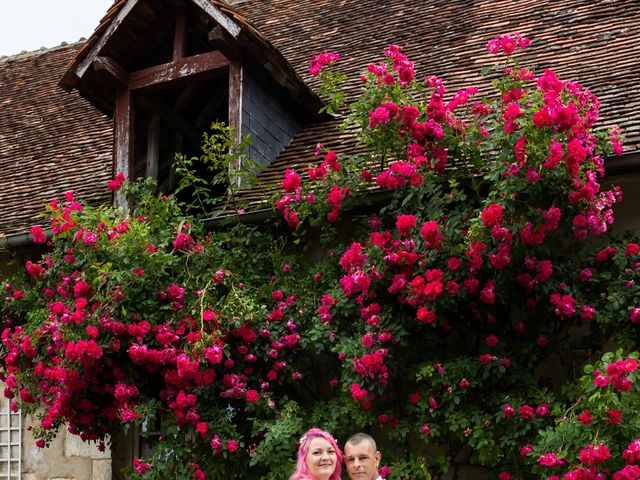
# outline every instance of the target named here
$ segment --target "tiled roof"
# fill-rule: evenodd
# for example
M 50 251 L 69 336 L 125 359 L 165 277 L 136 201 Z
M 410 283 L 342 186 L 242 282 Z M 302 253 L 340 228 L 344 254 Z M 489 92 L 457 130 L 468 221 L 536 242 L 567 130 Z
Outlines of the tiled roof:
M 487 40 L 499 34 L 520 31 L 534 40 L 522 62 L 534 65 L 538 71 L 552 67 L 563 77 L 578 81 L 596 91 L 604 105 L 603 113 L 606 121 L 627 122 L 631 143 L 640 144 L 640 91 L 635 73 L 640 54 L 640 3 L 635 0 L 505 0 L 498 2 L 491 0 L 347 0 L 272 0 L 240 2 L 235 8 L 281 51 L 306 82 L 311 80 L 307 68 L 311 56 L 323 50 L 336 51 L 342 55 L 342 68 L 351 74 L 353 89 L 357 88 L 357 74 L 373 59 L 380 59 L 384 48 L 391 43 L 404 45 L 405 52 L 423 74 L 443 76 L 451 86 L 471 85 L 480 81 L 479 69 L 491 61 L 491 57 L 484 49 Z
M 373 60 L 381 58 L 383 50 L 391 43 L 405 46 L 405 52 L 423 75 L 441 75 L 452 89 L 481 83 L 480 69 L 493 59 L 484 49 L 487 40 L 499 34 L 519 31 L 535 41 L 521 60 L 540 72 L 552 67 L 560 77 L 583 83 L 598 95 L 603 105 L 601 111 L 603 125 L 619 124 L 625 130 L 628 148 L 640 149 L 640 92 L 636 72 L 640 51 L 640 3 L 636 0 L 490 0 L 346 0 L 208 0 L 224 13 L 278 49 L 305 82 L 313 87 L 317 85 L 307 71 L 312 55 L 326 50 L 340 53 L 342 69 L 351 76 L 350 92 L 356 94 L 358 87 L 357 75 Z M 79 55 L 84 56 L 116 17 L 127 0 L 116 0 Z
M 314 86 L 314 79 L 308 73 L 308 63 L 313 54 L 326 50 L 341 53 L 341 69 L 350 76 L 349 92 L 354 96 L 358 91 L 358 76 L 368 63 L 382 59 L 382 51 L 391 43 L 403 45 L 404 51 L 416 64 L 416 69 L 420 74 L 443 76 L 451 92 L 466 86 L 482 86 L 480 69 L 494 60 L 485 50 L 486 41 L 497 35 L 518 31 L 530 37 L 534 42 L 522 58 L 522 63 L 533 66 L 538 73 L 552 67 L 561 78 L 578 81 L 597 94 L 602 104 L 600 125 L 621 125 L 625 134 L 627 151 L 640 150 L 640 85 L 637 74 L 640 50 L 640 3 L 635 0 L 507 0 L 500 2 L 489 0 L 390 0 L 383 2 L 375 0 L 272 0 L 267 2 L 248 0 L 234 7 L 281 51 L 306 82 Z M 354 146 L 348 136 L 339 133 L 335 123 L 313 126 L 299 135 L 262 176 L 262 183 L 269 185 L 281 180 L 284 169 L 314 161 L 315 142 L 319 141 L 339 151 L 350 152 Z M 243 196 L 250 200 L 258 200 L 258 192 L 249 192 Z
M 507 0 L 385 0 L 235 0 L 232 5 L 218 0 L 210 1 L 239 23 L 248 22 L 266 39 L 281 52 L 298 74 L 313 87 L 317 86 L 308 73 L 308 63 L 313 54 L 326 50 L 340 52 L 342 69 L 351 76 L 350 93 L 355 94 L 358 88 L 357 75 L 370 61 L 380 59 L 384 48 L 392 42 L 403 46 L 421 74 L 443 76 L 451 90 L 480 83 L 479 69 L 493 60 L 483 49 L 487 40 L 499 34 L 520 31 L 535 41 L 522 60 L 540 72 L 547 68 L 554 68 L 560 77 L 579 81 L 597 94 L 602 102 L 600 125 L 620 125 L 626 133 L 626 150 L 640 150 L 640 83 L 637 79 L 637 66 L 640 54 L 640 3 L 636 0 Z M 312 160 L 317 141 L 344 151 L 354 148 L 353 140 L 336 129 L 336 121 L 310 126 L 298 134 L 291 144 L 262 176 L 267 183 L 280 178 L 284 169 L 296 164 L 302 165 Z M 124 0 L 117 0 L 87 43 L 91 45 L 108 27 L 124 4 Z M 22 210 L 16 196 L 5 200 L 5 191 L 0 190 L 0 216 L 4 225 L 5 210 L 12 205 L 14 210 Z M 86 191 L 94 195 L 102 188 L 104 175 L 98 180 L 89 173 L 83 181 Z M 68 123 L 53 125 L 47 121 L 47 127 L 54 129 L 53 137 L 78 131 Z M 60 62 L 48 72 L 57 69 L 61 74 L 73 55 L 66 50 L 68 56 L 64 59 L 53 53 L 48 63 Z M 95 112 L 83 105 L 69 117 L 93 118 Z M 67 155 L 66 145 L 51 145 L 48 155 L 58 157 Z M 51 86 L 47 93 L 52 101 L 59 97 L 71 99 Z M 22 168 L 23 187 L 37 174 Z M 86 135 L 82 132 L 81 137 L 108 138 L 107 133 Z M 4 136 L 4 104 L 0 116 L 0 131 Z M 38 78 L 38 74 L 28 72 L 29 64 L 21 66 L 30 78 Z M 5 84 L 3 67 L 0 63 L 0 88 Z M 103 166 L 99 172 L 108 174 L 111 170 Z M 0 162 L 6 163 L 4 150 L 0 155 Z M 0 98 L 3 102 L 7 91 L 1 91 Z M 15 229 L 19 224 L 17 216 L 12 225 Z M 0 148 L 4 148 L 5 139 L 0 139 Z M 12 211 L 13 216 L 25 213 Z
M 105 186 L 111 172 L 112 129 L 110 120 L 98 112 L 85 100 L 75 93 L 68 94 L 56 86 L 70 59 L 77 53 L 79 46 L 73 45 L 4 58 L 0 62 L 0 234 L 9 234 L 23 231 L 32 224 L 40 222 L 39 215 L 47 202 L 56 197 L 62 197 L 67 190 L 77 191 L 84 198 L 94 202 L 105 202 L 111 199 Z

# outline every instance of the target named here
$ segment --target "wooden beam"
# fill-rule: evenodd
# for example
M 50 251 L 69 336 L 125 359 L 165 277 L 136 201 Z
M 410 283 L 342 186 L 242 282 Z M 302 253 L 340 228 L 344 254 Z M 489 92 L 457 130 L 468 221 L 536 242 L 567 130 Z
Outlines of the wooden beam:
M 186 52 L 187 30 L 187 17 L 184 9 L 179 9 L 176 13 L 176 17 L 173 48 L 173 61 L 175 62 L 183 58 L 184 58 Z
M 171 63 L 159 65 L 130 73 L 129 80 L 129 87 L 132 91 L 170 83 L 181 79 L 200 74 L 207 73 L 213 74 L 227 68 L 229 64 L 228 60 L 218 51 L 214 51 L 188 57 Z
M 98 56 L 94 59 L 93 66 L 96 71 L 104 71 L 108 73 L 114 79 L 119 83 L 121 87 L 128 85 L 129 77 L 129 73 L 116 61 L 109 57 Z
M 216 7 L 208 0 L 192 0 L 194 3 L 210 16 L 213 20 L 224 28 L 233 38 L 237 39 L 241 32 L 241 27 L 235 22 Z
M 241 137 L 242 119 L 242 99 L 243 89 L 242 91 L 243 73 L 242 64 L 240 60 L 237 60 L 230 63 L 229 68 L 229 91 L 228 114 L 228 120 L 229 126 L 235 129 L 236 133 L 236 141 L 239 143 Z
M 134 172 L 134 109 L 131 91 L 126 88 L 120 88 L 116 94 L 116 102 L 114 118 L 114 161 L 113 166 L 114 174 L 123 173 L 127 180 L 133 180 Z M 119 190 L 114 197 L 114 207 L 127 208 L 126 198 Z
M 229 64 L 229 91 L 228 114 L 229 126 L 235 129 L 235 140 L 238 145 L 241 141 L 242 131 L 242 92 L 243 74 L 242 61 L 239 59 Z M 229 166 L 230 172 L 239 171 L 243 167 L 239 156 Z M 239 185 L 240 181 L 240 176 L 230 179 Z
M 158 180 L 159 166 L 160 138 L 160 118 L 158 114 L 153 114 L 149 123 L 147 142 L 146 176 Z
M 211 42 L 215 49 L 219 50 L 227 59 L 232 60 L 240 59 L 240 50 L 237 45 L 237 41 L 230 36 L 220 25 L 217 25 L 209 32 L 208 37 L 209 41 Z
M 103 35 L 99 39 L 85 59 L 79 64 L 76 70 L 76 74 L 78 78 L 82 77 L 93 63 L 94 59 L 98 56 L 100 52 L 114 33 L 122 23 L 126 17 L 137 4 L 141 0 L 129 0 L 120 11 L 116 17 L 111 23 Z

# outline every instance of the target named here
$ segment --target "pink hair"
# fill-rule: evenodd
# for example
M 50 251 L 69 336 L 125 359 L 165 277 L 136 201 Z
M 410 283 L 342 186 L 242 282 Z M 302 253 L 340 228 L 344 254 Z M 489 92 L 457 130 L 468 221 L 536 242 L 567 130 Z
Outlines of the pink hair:
M 329 433 L 318 428 L 311 428 L 302 436 L 300 446 L 298 450 L 296 468 L 288 480 L 316 480 L 310 473 L 306 462 L 306 458 L 311 440 L 315 438 L 322 438 L 329 442 L 336 453 L 337 458 L 336 463 L 336 467 L 333 473 L 328 480 L 341 480 L 341 473 L 342 469 L 343 455 L 338 445 L 333 437 Z

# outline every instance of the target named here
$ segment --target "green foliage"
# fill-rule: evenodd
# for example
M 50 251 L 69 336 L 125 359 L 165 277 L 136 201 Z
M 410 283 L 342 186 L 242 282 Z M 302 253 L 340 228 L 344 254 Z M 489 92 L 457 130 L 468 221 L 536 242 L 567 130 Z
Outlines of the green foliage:
M 250 188 L 256 184 L 257 176 L 264 167 L 259 164 L 244 152 L 251 144 L 250 136 L 243 137 L 240 142 L 236 143 L 237 133 L 234 128 L 220 122 L 213 122 L 209 133 L 204 133 L 201 147 L 202 153 L 199 157 L 188 157 L 182 154 L 176 154 L 174 161 L 175 171 L 179 180 L 175 191 L 176 195 L 187 193 L 189 200 L 181 201 L 181 206 L 188 211 L 204 215 L 218 216 L 227 212 L 237 210 L 238 205 L 236 197 L 239 190 Z
M 294 402 L 288 401 L 280 407 L 278 417 L 267 421 L 255 421 L 253 435 L 263 438 L 251 457 L 250 466 L 261 465 L 266 466 L 270 473 L 266 478 L 270 479 L 287 478 L 293 469 L 294 463 L 285 459 L 291 459 L 291 451 L 295 450 L 298 439 L 298 433 L 304 430 L 304 422 L 301 416 L 300 407 Z M 275 463 L 274 459 L 281 459 Z

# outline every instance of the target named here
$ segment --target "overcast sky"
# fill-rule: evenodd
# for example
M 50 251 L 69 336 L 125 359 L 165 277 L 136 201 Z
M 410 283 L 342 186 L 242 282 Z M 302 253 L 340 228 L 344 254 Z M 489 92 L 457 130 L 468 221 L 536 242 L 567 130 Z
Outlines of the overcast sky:
M 68 43 L 76 42 L 82 37 L 87 37 L 91 34 L 114 0 L 0 0 L 0 56 L 17 54 L 24 50 L 29 51 L 36 50 L 42 47 L 53 47 L 59 45 L 64 41 Z

